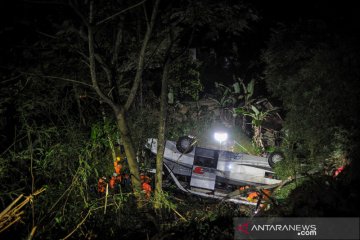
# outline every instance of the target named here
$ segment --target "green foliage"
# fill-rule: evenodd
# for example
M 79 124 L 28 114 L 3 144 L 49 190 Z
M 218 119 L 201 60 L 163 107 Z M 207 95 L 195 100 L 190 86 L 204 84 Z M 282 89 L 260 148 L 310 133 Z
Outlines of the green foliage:
M 170 198 L 170 194 L 165 191 L 161 191 L 159 195 L 158 199 L 152 198 L 152 201 L 157 201 L 157 203 L 160 209 L 165 210 L 172 211 L 170 210 L 175 210 L 177 206 L 172 201 Z
M 231 88 L 221 83 L 215 81 L 216 95 L 217 96 L 215 100 L 218 102 L 221 107 L 237 107 L 242 106 L 243 108 L 247 108 L 255 99 L 252 99 L 252 98 L 254 91 L 255 81 L 253 78 L 246 86 L 242 79 L 239 78 L 233 85 L 234 89 Z M 240 89 L 240 84 L 242 87 L 242 92 Z M 234 112 L 235 115 L 238 112 Z
M 282 27 L 274 33 L 266 51 L 262 54 L 266 65 L 265 77 L 268 88 L 275 96 L 281 99 L 287 112 L 285 126 L 288 132 L 287 136 L 292 142 L 302 146 L 307 159 L 320 162 L 329 157 L 337 149 L 343 149 L 347 147 L 343 138 L 350 139 L 355 132 L 357 117 L 355 113 L 358 105 L 359 86 L 360 66 L 360 50 L 355 39 L 336 36 L 330 37 L 323 33 L 324 29 L 313 29 L 311 22 L 301 25 L 294 26 L 290 28 Z M 336 138 L 339 134 L 343 135 L 342 140 Z
M 253 144 L 251 138 L 250 138 L 245 134 L 241 131 L 240 127 L 233 127 L 231 130 L 235 143 L 233 151 L 236 152 L 241 152 L 249 154 L 256 155 L 257 153 L 256 149 Z
M 295 189 L 302 183 L 298 182 L 293 182 L 289 184 L 276 190 L 273 195 L 276 199 L 278 201 L 281 203 L 283 203 L 285 199 L 289 198 L 288 197 L 294 189 Z
M 169 86 L 173 89 L 175 101 L 181 101 L 186 99 L 197 100 L 199 99 L 199 93 L 204 89 L 200 81 L 200 71 L 199 73 L 200 64 L 199 62 L 190 58 L 190 56 L 185 56 L 187 57 L 182 57 L 176 60 L 172 65 L 170 72 L 170 81 Z
M 216 82 L 215 83 L 216 93 L 218 97 L 217 98 L 218 100 L 214 99 L 219 103 L 220 107 L 225 107 L 232 106 L 237 103 L 235 102 L 237 101 L 231 88 L 220 83 Z
M 175 236 L 176 238 L 183 239 L 222 239 L 224 238 L 229 239 L 233 237 L 233 223 L 232 221 L 233 217 L 244 217 L 243 210 L 245 209 L 241 209 L 236 205 L 229 203 L 224 202 L 220 203 L 195 201 L 191 201 L 191 208 L 184 206 L 188 209 L 185 215 L 188 221 L 179 224 L 175 226 L 177 230 Z
M 237 114 L 240 114 L 251 117 L 252 122 L 252 126 L 256 127 L 260 127 L 264 120 L 267 118 L 276 111 L 278 110 L 278 108 L 270 109 L 263 111 L 259 110 L 256 106 L 252 105 L 249 105 L 250 109 L 251 110 L 248 110 L 245 108 L 244 107 L 234 108 L 234 112 Z
M 295 176 L 298 174 L 303 173 L 301 165 L 297 159 L 286 157 L 285 159 L 277 163 L 276 162 L 275 171 L 277 177 L 283 180 L 285 180 L 290 176 Z

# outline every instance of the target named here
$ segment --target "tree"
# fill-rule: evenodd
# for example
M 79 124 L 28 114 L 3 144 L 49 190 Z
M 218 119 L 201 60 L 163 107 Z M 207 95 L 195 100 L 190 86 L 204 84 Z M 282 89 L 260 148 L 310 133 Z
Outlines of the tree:
M 322 162 L 337 151 L 344 152 L 340 155 L 345 158 L 351 146 L 348 141 L 353 138 L 357 131 L 356 127 L 358 103 L 359 83 L 356 79 L 359 77 L 359 48 L 356 43 L 359 39 L 355 37 L 324 28 L 324 24 L 313 24 L 317 22 L 308 21 L 290 27 L 282 26 L 274 32 L 262 57 L 266 64 L 265 77 L 268 89 L 277 97 L 282 100 L 286 113 L 285 125 L 290 139 L 303 147 L 306 158 L 314 161 L 318 160 Z
M 89 19 L 88 23 L 86 22 L 88 29 L 89 60 L 90 73 L 93 87 L 103 101 L 110 105 L 114 112 L 116 117 L 118 126 L 120 131 L 129 165 L 132 176 L 132 183 L 136 194 L 139 200 L 141 199 L 140 195 L 141 185 L 138 165 L 136 159 L 136 153 L 126 119 L 126 114 L 128 110 L 133 102 L 141 80 L 141 76 L 144 69 L 145 53 L 147 46 L 149 40 L 153 29 L 158 7 L 160 1 L 156 0 L 154 4 L 150 21 L 147 25 L 147 28 L 142 45 L 139 55 L 138 63 L 135 77 L 130 92 L 124 105 L 117 104 L 103 93 L 98 84 L 96 73 L 96 69 L 94 45 L 94 34 L 93 30 L 94 20 L 94 1 L 90 1 L 90 6 Z

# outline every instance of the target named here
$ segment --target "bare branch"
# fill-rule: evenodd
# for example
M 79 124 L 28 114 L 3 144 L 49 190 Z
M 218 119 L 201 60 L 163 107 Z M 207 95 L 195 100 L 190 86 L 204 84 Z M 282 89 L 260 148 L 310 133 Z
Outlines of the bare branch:
M 150 29 L 150 25 L 148 16 L 145 5 L 143 5 L 143 9 L 146 23 L 148 29 L 149 27 Z
M 81 19 L 86 26 L 88 27 L 89 25 L 89 21 L 87 21 L 87 20 L 84 16 L 73 3 L 72 0 L 69 0 L 69 4 L 71 7 L 75 12 Z
M 55 1 L 39 1 L 29 0 L 25 0 L 24 3 L 37 4 L 52 5 L 67 5 L 64 3 L 59 1 L 53 0 Z
M 117 65 L 116 64 L 118 60 L 118 57 L 120 46 L 122 42 L 123 38 L 123 22 L 122 20 L 118 26 L 118 28 L 116 38 L 113 50 L 113 54 L 112 63 L 113 65 Z
M 96 22 L 96 26 L 98 26 L 114 18 L 123 13 L 143 4 L 146 0 L 144 0 L 140 2 L 125 9 L 106 18 L 102 20 L 97 23 Z
M 111 71 L 110 67 L 106 64 L 102 57 L 98 54 L 95 54 L 95 58 L 100 64 L 102 68 L 106 74 L 108 81 L 111 82 Z
M 138 87 L 142 78 L 142 75 L 144 67 L 144 61 L 146 48 L 151 35 L 155 20 L 160 0 L 156 0 L 153 7 L 151 19 L 149 26 L 147 29 L 143 42 L 140 52 L 139 56 L 137 69 L 134 81 L 127 100 L 124 107 L 126 111 L 127 110 L 129 109 L 135 98 Z
M 60 80 L 74 83 L 82 85 L 89 87 L 91 87 L 92 89 L 93 86 L 89 84 L 79 81 L 72 79 L 61 77 L 45 75 L 36 74 L 32 73 L 20 72 L 25 75 L 40 77 L 43 78 L 56 79 Z
M 93 16 L 93 9 L 94 1 L 92 0 L 90 3 L 89 21 L 88 30 L 88 41 L 89 53 L 90 73 L 91 77 L 92 85 L 96 92 L 100 97 L 103 101 L 110 105 L 111 108 L 117 113 L 119 110 L 119 106 L 118 106 L 108 97 L 103 93 L 98 84 L 96 74 L 95 52 L 94 49 L 94 36 L 92 28 Z
M 79 222 L 81 223 L 78 223 L 76 227 L 66 236 L 63 238 L 63 240 L 68 239 L 75 231 L 76 233 L 77 228 L 78 230 L 79 228 L 86 220 L 90 215 L 91 213 L 91 208 L 87 213 L 85 217 Z
M 48 34 L 40 31 L 35 31 L 41 35 L 45 36 L 52 39 L 57 39 L 57 37 L 53 35 Z

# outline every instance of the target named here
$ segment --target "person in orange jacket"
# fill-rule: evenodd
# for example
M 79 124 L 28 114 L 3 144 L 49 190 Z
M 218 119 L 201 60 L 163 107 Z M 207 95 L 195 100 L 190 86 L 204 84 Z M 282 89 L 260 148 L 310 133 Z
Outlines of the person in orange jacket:
M 251 202 L 256 202 L 259 196 L 259 193 L 255 191 L 254 192 L 250 192 L 247 197 L 247 200 Z
M 105 194 L 106 190 L 106 185 L 107 185 L 106 181 L 106 177 L 101 177 L 100 179 L 99 177 L 98 184 L 98 192 L 99 196 L 103 196 Z
M 145 182 L 150 183 L 150 178 L 143 173 L 142 174 L 141 172 L 140 177 L 141 182 Z
M 115 173 L 119 175 L 121 174 L 122 164 L 120 163 L 121 159 L 120 157 L 116 157 L 116 161 L 114 163 L 114 167 Z
M 122 175 L 121 174 L 117 174 L 116 177 L 116 182 L 117 184 L 121 184 L 122 182 Z
M 142 189 L 145 194 L 146 198 L 148 199 L 150 198 L 152 189 L 150 183 L 150 178 L 143 173 L 140 174 L 140 178 L 142 185 Z
M 270 197 L 272 193 L 269 189 L 263 189 L 260 194 L 258 200 L 255 210 L 255 214 L 263 210 L 266 210 L 268 206 L 270 203 Z
M 249 187 L 249 186 L 240 186 L 239 189 L 240 191 L 244 191 L 250 188 Z
M 115 188 L 116 182 L 116 178 L 117 174 L 115 173 L 114 173 L 109 182 L 109 185 L 110 189 L 114 190 Z
M 152 189 L 149 183 L 145 182 L 142 183 L 142 188 L 145 193 L 146 199 L 150 199 L 151 194 L 152 190 Z

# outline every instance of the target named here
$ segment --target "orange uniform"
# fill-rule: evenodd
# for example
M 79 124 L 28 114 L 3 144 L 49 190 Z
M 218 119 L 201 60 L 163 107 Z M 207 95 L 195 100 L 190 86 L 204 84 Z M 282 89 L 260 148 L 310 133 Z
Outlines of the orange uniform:
M 99 178 L 98 183 L 98 193 L 105 193 L 106 189 L 106 185 L 105 178 Z
M 115 182 L 116 180 L 116 183 L 120 184 L 122 181 L 122 176 L 118 174 L 116 177 Z
M 148 176 L 141 174 L 140 177 L 141 182 L 144 182 L 149 183 L 150 182 L 150 178 Z
M 260 201 L 257 203 L 257 211 L 261 211 L 266 210 L 270 202 L 269 196 L 270 197 L 272 193 L 271 191 L 267 189 L 263 189 L 262 192 L 263 192 L 262 196 L 264 196 L 258 200 Z M 260 200 L 264 200 L 263 202 Z
M 121 175 L 121 172 L 122 166 L 119 161 L 115 161 L 117 162 L 114 162 L 114 167 L 115 173 L 119 175 L 120 173 Z
M 151 195 L 152 188 L 151 188 L 150 184 L 146 183 L 148 182 L 143 182 L 142 184 L 142 188 L 145 193 L 147 199 L 149 199 Z
M 147 176 L 143 174 L 142 175 L 141 173 L 140 178 L 142 185 L 142 189 L 145 193 L 147 199 L 149 199 L 150 198 L 152 189 L 149 183 L 150 183 L 150 178 Z
M 271 191 L 267 189 L 263 189 L 265 190 L 262 190 L 264 197 L 263 199 L 266 201 L 270 199 L 269 198 L 271 195 Z
M 240 189 L 238 190 L 243 191 L 249 188 L 249 186 L 242 186 L 238 188 Z
M 116 177 L 114 176 L 112 176 L 109 182 L 109 185 L 111 189 L 114 189 L 115 187 L 116 181 Z
M 257 198 L 259 197 L 259 193 L 257 192 L 250 192 L 248 195 L 247 200 L 252 202 L 256 202 Z

